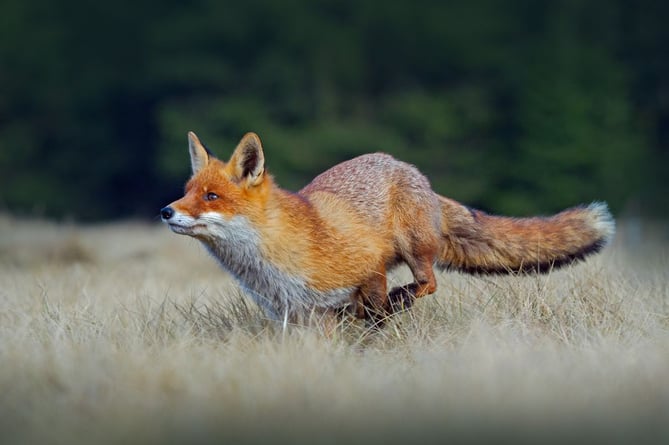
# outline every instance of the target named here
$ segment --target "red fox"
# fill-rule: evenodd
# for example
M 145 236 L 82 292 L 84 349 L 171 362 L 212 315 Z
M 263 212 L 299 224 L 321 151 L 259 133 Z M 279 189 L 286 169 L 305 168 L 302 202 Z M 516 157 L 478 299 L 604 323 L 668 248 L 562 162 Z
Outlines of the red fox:
M 602 249 L 612 238 L 616 226 L 604 202 L 566 209 L 552 217 L 513 218 L 489 215 L 437 194 L 432 190 L 427 178 L 413 166 L 382 153 L 366 154 L 339 164 L 321 174 L 296 194 L 280 189 L 266 170 L 262 143 L 256 134 L 248 133 L 241 140 L 227 163 L 215 158 L 192 131 L 188 135 L 192 175 L 185 188 L 185 196 L 161 209 L 161 217 L 173 232 L 197 238 L 271 318 L 296 320 L 311 313 L 330 314 L 345 308 L 355 316 L 379 322 L 399 309 L 410 307 L 415 299 L 434 293 L 437 287 L 433 267 L 480 274 L 524 272 L 542 272 L 574 262 Z M 405 286 L 387 289 L 386 273 L 403 262 L 409 267 L 415 281 Z

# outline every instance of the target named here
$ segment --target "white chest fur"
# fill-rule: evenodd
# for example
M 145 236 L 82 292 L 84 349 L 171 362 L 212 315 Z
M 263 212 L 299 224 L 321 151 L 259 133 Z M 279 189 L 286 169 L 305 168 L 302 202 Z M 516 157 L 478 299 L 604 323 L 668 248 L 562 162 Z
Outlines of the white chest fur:
M 200 221 L 206 222 L 208 237 L 203 243 L 224 268 L 235 277 L 245 291 L 264 309 L 268 316 L 280 321 L 286 314 L 292 316 L 307 314 L 317 308 L 339 307 L 349 302 L 353 288 L 340 288 L 327 291 L 319 291 L 308 286 L 305 277 L 289 274 L 282 270 L 281 265 L 272 263 L 265 258 L 260 247 L 261 243 L 259 234 L 244 216 L 235 216 L 228 220 L 217 214 L 207 214 L 200 217 Z

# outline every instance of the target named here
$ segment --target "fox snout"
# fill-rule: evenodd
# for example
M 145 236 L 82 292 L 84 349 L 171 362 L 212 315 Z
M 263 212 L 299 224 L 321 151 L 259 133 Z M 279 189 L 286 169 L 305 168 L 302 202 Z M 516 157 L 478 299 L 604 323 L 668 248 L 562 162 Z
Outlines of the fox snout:
M 160 210 L 160 214 L 163 221 L 167 221 L 173 217 L 175 212 L 174 211 L 170 206 L 166 206 Z
M 173 232 L 184 235 L 195 236 L 202 227 L 202 225 L 198 226 L 193 217 L 183 214 L 176 210 L 170 205 L 160 209 L 161 219 Z

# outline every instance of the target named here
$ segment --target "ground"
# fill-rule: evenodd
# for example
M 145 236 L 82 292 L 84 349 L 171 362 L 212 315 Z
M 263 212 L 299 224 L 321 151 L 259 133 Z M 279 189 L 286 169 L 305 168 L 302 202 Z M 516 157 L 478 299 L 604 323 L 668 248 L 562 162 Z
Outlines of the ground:
M 585 263 L 539 276 L 474 277 L 455 273 L 439 274 L 439 292 L 418 302 L 412 311 L 396 317 L 382 332 L 369 332 L 356 322 L 344 323 L 332 339 L 313 329 L 273 325 L 237 288 L 197 242 L 156 225 L 129 222 L 94 226 L 49 223 L 1 216 L 0 227 L 0 442 L 5 443 L 383 443 L 436 443 L 454 439 L 470 441 L 656 443 L 669 440 L 669 280 L 667 247 L 661 233 L 646 243 L 629 244 L 622 229 L 613 245 Z M 394 284 L 402 284 L 407 275 L 403 270 L 391 278 Z

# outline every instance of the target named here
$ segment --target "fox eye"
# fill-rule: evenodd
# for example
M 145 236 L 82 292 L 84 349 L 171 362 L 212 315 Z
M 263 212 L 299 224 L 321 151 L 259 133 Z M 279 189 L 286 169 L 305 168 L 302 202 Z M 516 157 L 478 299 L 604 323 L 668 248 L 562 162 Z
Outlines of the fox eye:
M 205 194 L 204 199 L 206 201 L 212 201 L 218 199 L 219 197 L 216 193 L 210 192 L 209 192 Z

